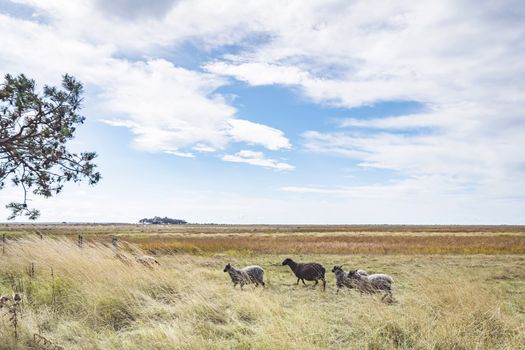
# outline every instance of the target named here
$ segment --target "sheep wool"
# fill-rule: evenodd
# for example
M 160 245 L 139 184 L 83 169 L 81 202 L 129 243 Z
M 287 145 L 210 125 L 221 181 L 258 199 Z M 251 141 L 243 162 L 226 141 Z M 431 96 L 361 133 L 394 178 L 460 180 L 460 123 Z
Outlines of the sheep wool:
M 262 267 L 255 265 L 248 266 L 242 269 L 237 269 L 229 263 L 225 266 L 223 271 L 228 272 L 235 288 L 236 284 L 240 284 L 242 290 L 243 285 L 254 283 L 257 287 L 260 283 L 263 287 L 265 286 L 264 279 L 264 270 Z

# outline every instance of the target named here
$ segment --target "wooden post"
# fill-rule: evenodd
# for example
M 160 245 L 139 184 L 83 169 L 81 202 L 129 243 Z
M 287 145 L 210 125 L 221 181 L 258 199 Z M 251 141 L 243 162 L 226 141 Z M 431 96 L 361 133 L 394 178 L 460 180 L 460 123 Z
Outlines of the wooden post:
M 118 238 L 114 236 L 112 238 L 112 244 L 115 249 L 119 248 L 118 247 Z
M 6 236 L 4 233 L 2 236 L 2 253 L 4 256 L 5 252 L 6 238 Z
M 78 245 L 81 249 L 83 246 L 83 237 L 82 235 L 78 235 Z

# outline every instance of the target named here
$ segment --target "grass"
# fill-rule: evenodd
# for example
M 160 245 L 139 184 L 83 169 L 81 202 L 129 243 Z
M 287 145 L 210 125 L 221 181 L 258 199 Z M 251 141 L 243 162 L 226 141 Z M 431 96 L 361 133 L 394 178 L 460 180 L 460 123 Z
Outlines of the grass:
M 229 254 L 225 253 L 194 254 L 182 253 L 158 256 L 161 266 L 152 270 L 135 263 L 124 263 L 116 258 L 112 247 L 95 241 L 86 242 L 81 250 L 70 238 L 24 238 L 9 242 L 5 254 L 0 257 L 0 294 L 22 293 L 24 297 L 17 341 L 3 309 L 0 309 L 0 349 L 25 349 L 34 346 L 33 338 L 35 333 L 66 349 L 232 349 L 471 349 L 525 349 L 525 257 L 521 255 L 346 255 L 297 252 L 292 256 L 301 261 L 320 261 L 327 267 L 337 264 L 391 274 L 395 280 L 395 304 L 382 304 L 377 296 L 361 296 L 354 291 L 335 292 L 333 275 L 329 272 L 327 291 L 296 285 L 290 270 L 279 263 L 290 253 Z M 228 276 L 221 270 L 228 261 L 238 266 L 256 263 L 265 267 L 268 289 L 247 286 L 242 290 L 232 288 Z M 132 259 L 131 254 L 142 254 L 140 250 L 132 245 L 119 252 Z M 28 271 L 32 263 L 36 269 L 33 276 Z
M 0 224 L 0 234 L 12 232 L 25 233 L 39 233 L 51 235 L 71 235 L 82 234 L 88 236 L 114 235 L 123 236 L 139 236 L 164 235 L 175 236 L 198 235 L 259 235 L 274 235 L 299 233 L 303 235 L 312 235 L 317 236 L 325 234 L 330 235 L 334 234 L 355 236 L 364 235 L 399 235 L 403 236 L 412 235 L 457 235 L 461 236 L 498 235 L 525 235 L 525 226 L 513 225 L 208 225 L 198 224 L 176 225 L 110 224 L 11 224 Z
M 525 254 L 525 236 L 394 236 L 383 235 L 365 236 L 342 236 L 338 235 L 326 236 L 315 236 L 292 234 L 274 237 L 256 235 L 252 236 L 239 235 L 219 236 L 214 235 L 181 237 L 163 236 L 139 238 L 130 237 L 126 240 L 137 244 L 142 248 L 153 253 L 162 253 L 185 252 L 195 253 L 200 252 L 214 253 L 226 251 L 237 251 L 245 253 L 272 254 L 382 254 Z
M 302 225 L 190 225 L 74 224 L 53 225 L 49 224 L 0 225 L 0 234 L 6 233 L 8 239 L 14 239 L 26 236 L 64 236 L 75 239 L 78 234 L 84 235 L 87 240 L 105 242 L 110 241 L 110 236 L 118 236 L 120 240 L 132 243 L 151 253 L 169 254 L 173 253 L 210 254 L 226 252 L 232 254 L 376 254 L 525 254 L 525 226 L 423 226 L 401 225 Z

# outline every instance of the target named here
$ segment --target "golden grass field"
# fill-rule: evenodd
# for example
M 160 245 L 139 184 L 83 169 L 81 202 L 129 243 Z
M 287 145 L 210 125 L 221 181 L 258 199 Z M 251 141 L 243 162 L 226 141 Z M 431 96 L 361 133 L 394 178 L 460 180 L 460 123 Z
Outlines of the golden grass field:
M 338 226 L 191 226 L 164 227 L 133 225 L 10 225 L 0 227 L 7 238 L 4 252 L 0 251 L 0 296 L 20 292 L 24 299 L 17 314 L 17 338 L 7 306 L 0 310 L 0 349 L 134 349 L 481 349 L 525 349 L 525 228 L 505 226 L 484 227 Z M 381 303 L 379 295 L 367 296 L 348 290 L 336 294 L 335 279 L 330 270 L 334 264 L 343 264 L 345 269 L 363 268 L 371 272 L 383 272 L 394 276 L 394 304 Z M 286 256 L 301 261 L 318 261 L 327 268 L 327 289 L 298 285 L 289 268 L 280 264 Z M 267 288 L 249 286 L 233 289 L 227 274 L 221 270 L 228 261 L 238 267 L 259 263 L 266 271 Z M 112 235 L 119 237 L 119 254 L 129 257 L 139 254 L 155 254 L 161 265 L 153 269 L 116 259 L 114 250 L 110 244 Z M 85 235 L 82 249 L 75 244 L 78 233 Z
M 0 233 L 12 237 L 38 234 L 42 236 L 64 236 L 74 239 L 80 234 L 93 241 L 108 242 L 113 235 L 125 242 L 133 243 L 151 253 L 162 253 L 166 254 L 186 252 L 191 253 L 269 254 L 429 254 L 525 254 L 525 227 L 519 226 L 426 226 L 394 225 L 218 225 L 118 225 L 111 224 L 75 225 L 47 225 L 0 225 Z

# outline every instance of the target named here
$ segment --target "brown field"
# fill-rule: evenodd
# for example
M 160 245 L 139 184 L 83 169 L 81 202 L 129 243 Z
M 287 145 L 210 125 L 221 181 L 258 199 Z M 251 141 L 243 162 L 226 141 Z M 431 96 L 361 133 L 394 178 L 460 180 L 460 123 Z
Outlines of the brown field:
M 176 252 L 205 253 L 229 252 L 239 254 L 380 254 L 525 254 L 525 226 L 423 226 L 401 225 L 255 225 L 169 225 L 67 224 L 59 225 L 46 224 L 26 225 L 0 225 L 0 233 L 4 233 L 9 237 L 38 234 L 44 236 L 59 236 L 63 235 L 76 239 L 78 234 L 84 235 L 86 240 L 109 242 L 111 236 L 117 236 L 121 242 L 132 243 L 151 253 L 167 254 Z
M 243 225 L 209 224 L 163 225 L 121 224 L 117 223 L 97 224 L 82 223 L 44 224 L 19 224 L 5 223 L 0 225 L 0 232 L 6 232 L 54 234 L 68 235 L 81 233 L 85 235 L 101 234 L 122 235 L 163 234 L 175 235 L 194 234 L 281 234 L 291 233 L 312 234 L 328 234 L 339 233 L 351 235 L 370 234 L 394 234 L 409 235 L 418 234 L 433 235 L 437 234 L 456 235 L 473 235 L 510 234 L 525 235 L 525 226 L 519 225 Z
M 0 244 L 0 295 L 22 294 L 24 303 L 19 307 L 0 308 L 0 350 L 61 348 L 68 349 L 364 349 L 448 349 L 525 349 L 525 228 L 520 226 L 373 226 L 186 225 L 179 226 L 35 224 L 31 225 L 0 225 L 0 235 L 6 237 L 6 244 Z M 368 296 L 349 289 L 336 294 L 334 274 L 329 271 L 336 264 L 348 269 L 362 268 L 372 273 L 387 273 L 394 278 L 394 303 L 383 303 L 378 295 Z M 289 268 L 280 264 L 285 257 L 322 263 L 327 269 L 327 288 L 298 285 Z M 245 286 L 243 290 L 232 288 L 229 276 L 222 271 L 227 262 L 239 267 L 254 264 L 264 267 L 267 287 Z M 154 254 L 161 264 L 151 269 L 135 263 L 134 255 Z M 119 237 L 118 248 L 111 247 L 111 236 Z M 81 248 L 76 241 L 78 234 L 85 237 Z M 11 320 L 15 309 L 18 313 L 16 327 Z M 45 348 L 42 338 L 50 343 Z
M 55 346 L 65 349 L 247 349 L 368 349 L 372 350 L 417 349 L 525 349 L 525 255 L 381 255 L 293 254 L 298 261 L 318 261 L 328 268 L 336 264 L 390 274 L 394 279 L 394 303 L 382 303 L 379 296 L 362 295 L 352 290 L 344 290 L 337 295 L 333 273 L 327 272 L 327 288 L 324 292 L 318 287 L 298 285 L 289 268 L 280 264 L 288 254 L 231 255 L 227 250 L 220 254 L 191 254 L 183 253 L 159 255 L 160 265 L 152 270 L 134 262 L 132 255 L 123 249 L 118 250 L 125 260 L 115 258 L 115 251 L 106 244 L 88 243 L 81 250 L 72 239 L 35 237 L 9 240 L 4 253 L 0 253 L 0 295 L 22 294 L 24 302 L 17 310 L 16 330 L 12 321 L 12 308 L 0 308 L 0 350 L 51 349 Z M 233 288 L 228 275 L 222 271 L 228 261 L 237 266 L 257 264 L 265 268 L 266 288 L 249 286 Z M 52 345 L 42 346 L 43 338 Z M 144 254 L 135 248 L 132 254 Z
M 131 243 L 136 243 L 142 248 L 152 253 L 195 252 L 211 252 L 236 251 L 244 253 L 281 254 L 421 254 L 525 254 L 525 236 L 470 236 L 466 237 L 448 236 L 359 236 L 355 237 L 341 236 L 326 236 L 316 237 L 292 234 L 279 237 L 238 236 L 234 235 L 217 237 L 156 237 L 136 239 L 132 238 L 126 239 Z

